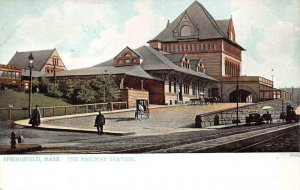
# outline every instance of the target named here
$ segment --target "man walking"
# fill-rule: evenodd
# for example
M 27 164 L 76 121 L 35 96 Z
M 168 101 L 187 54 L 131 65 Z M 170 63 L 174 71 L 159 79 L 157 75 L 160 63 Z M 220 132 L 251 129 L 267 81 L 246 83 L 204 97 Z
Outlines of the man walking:
M 105 125 L 105 118 L 103 114 L 102 115 L 100 110 L 99 113 L 96 117 L 95 122 L 95 123 L 94 127 L 97 127 L 97 131 L 98 135 L 102 135 L 103 133 L 103 125 Z
M 29 124 L 32 124 L 32 127 L 37 127 L 39 126 L 41 122 L 40 117 L 40 112 L 38 108 L 38 105 L 36 105 L 36 107 L 33 111 L 33 112 L 29 121 Z

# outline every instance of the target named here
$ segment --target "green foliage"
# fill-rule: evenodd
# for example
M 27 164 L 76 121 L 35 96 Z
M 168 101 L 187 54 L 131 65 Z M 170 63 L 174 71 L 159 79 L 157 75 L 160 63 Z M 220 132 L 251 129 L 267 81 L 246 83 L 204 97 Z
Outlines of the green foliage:
M 95 101 L 95 93 L 92 88 L 89 87 L 89 85 L 80 85 L 76 86 L 73 92 L 72 97 L 72 102 L 79 103 L 94 103 Z
M 116 100 L 119 96 L 119 92 L 118 88 L 115 84 L 115 77 L 112 75 L 101 75 L 96 78 L 92 80 L 90 84 L 91 88 L 95 91 L 95 98 L 97 102 L 105 102 L 112 101 Z
M 73 92 L 74 92 L 75 85 L 73 81 L 69 79 L 67 80 L 65 80 L 59 81 L 59 91 L 62 92 L 62 96 L 67 99 L 71 99 L 72 97 Z
M 37 79 L 33 79 L 32 82 L 32 92 L 34 93 L 38 92 L 39 86 L 40 85 L 40 81 Z
M 63 93 L 59 90 L 59 86 L 58 84 L 50 83 L 49 82 L 46 95 L 53 97 L 58 98 L 62 97 Z
M 113 101 L 117 100 L 119 96 L 119 90 L 115 83 L 115 77 L 112 75 L 101 75 L 96 78 L 91 80 L 78 80 L 75 82 L 69 79 L 67 80 L 63 80 L 57 81 L 57 85 L 52 83 L 46 78 L 42 78 L 41 81 L 36 83 L 36 86 L 39 86 L 40 92 L 52 97 L 60 98 L 64 98 L 68 101 L 76 104 L 79 103 L 93 103 Z
M 48 89 L 49 83 L 50 85 L 49 79 L 45 78 L 42 78 L 39 84 L 39 88 L 41 93 L 43 93 L 47 94 L 48 93 Z

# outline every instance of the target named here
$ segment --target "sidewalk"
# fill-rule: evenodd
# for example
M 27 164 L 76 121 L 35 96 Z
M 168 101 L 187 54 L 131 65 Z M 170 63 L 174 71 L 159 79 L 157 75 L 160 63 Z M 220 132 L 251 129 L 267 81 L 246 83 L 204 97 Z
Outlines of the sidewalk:
M 110 112 L 103 111 L 103 113 L 106 118 L 106 124 L 104 127 L 104 133 L 111 135 L 137 135 L 141 136 L 146 135 L 155 135 L 182 132 L 205 130 L 215 130 L 224 127 L 228 127 L 228 125 L 206 128 L 193 128 L 195 115 L 217 110 L 224 109 L 235 106 L 235 104 L 220 104 L 216 105 L 182 105 L 162 106 L 152 105 L 150 112 L 150 119 L 144 118 L 141 121 L 134 118 L 135 109 L 117 110 Z M 50 130 L 71 132 L 92 133 L 96 133 L 96 128 L 93 127 L 95 118 L 98 112 L 94 112 L 94 113 L 71 115 L 50 117 L 41 119 L 42 123 L 37 129 L 46 130 Z M 16 121 L 15 124 L 27 127 L 32 127 L 28 124 L 28 120 L 24 120 Z

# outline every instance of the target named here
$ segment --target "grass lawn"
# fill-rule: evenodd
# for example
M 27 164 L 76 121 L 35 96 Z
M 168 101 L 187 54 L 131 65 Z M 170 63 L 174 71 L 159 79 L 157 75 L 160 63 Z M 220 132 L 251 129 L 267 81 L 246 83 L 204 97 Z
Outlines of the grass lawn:
M 23 92 L 19 92 L 9 89 L 5 90 L 0 90 L 0 108 L 8 108 L 9 104 L 13 104 L 14 108 L 28 108 L 28 104 L 29 94 L 22 91 Z M 32 100 L 32 105 L 34 109 L 35 105 L 39 105 L 39 107 L 56 106 L 64 106 L 71 105 L 63 100 L 63 99 L 54 98 L 46 96 L 40 93 L 33 93 Z M 13 110 L 12 113 L 12 119 L 15 120 L 21 119 L 28 118 L 28 110 Z M 9 118 L 9 114 L 8 110 L 0 110 L 0 120 L 6 120 Z M 56 114 L 60 115 L 63 114 L 63 110 L 58 110 L 57 109 Z M 50 110 L 47 111 L 50 112 Z M 47 114 L 50 115 L 50 113 Z
M 8 104 L 13 104 L 15 108 L 17 108 L 28 107 L 29 95 L 28 93 L 23 92 L 19 92 L 12 90 L 9 89 L 5 90 L 0 90 L 0 108 L 8 108 Z M 45 94 L 37 93 L 33 93 L 32 100 L 32 106 L 35 107 L 35 105 L 39 105 L 40 107 L 51 106 L 58 106 L 71 105 L 63 100 L 63 99 L 54 98 L 43 95 Z

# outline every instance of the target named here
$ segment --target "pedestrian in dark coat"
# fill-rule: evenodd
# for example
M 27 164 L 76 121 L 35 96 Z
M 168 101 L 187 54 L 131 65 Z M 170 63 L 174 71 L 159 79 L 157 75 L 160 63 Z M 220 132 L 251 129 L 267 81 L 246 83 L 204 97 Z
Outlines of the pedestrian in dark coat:
M 103 133 L 103 125 L 105 125 L 105 118 L 103 114 L 102 115 L 100 110 L 99 113 L 96 117 L 95 122 L 95 123 L 94 127 L 97 127 L 97 131 L 98 135 L 102 135 Z
M 36 106 L 36 107 L 33 111 L 33 112 L 29 121 L 29 124 L 32 124 L 32 127 L 38 127 L 40 124 L 41 123 L 40 118 L 40 112 L 38 108 L 38 106 Z
M 195 120 L 195 127 L 197 128 L 201 128 L 202 126 L 202 119 L 201 115 L 196 115 Z

